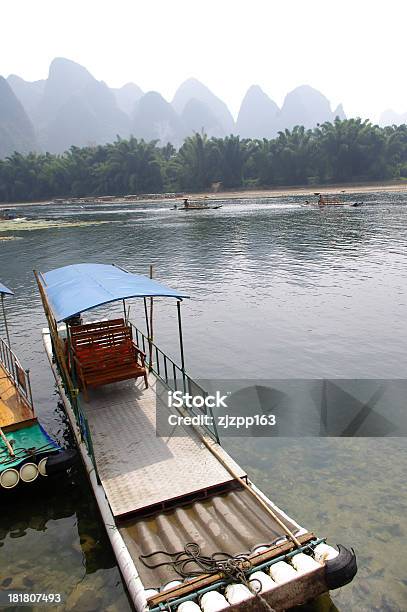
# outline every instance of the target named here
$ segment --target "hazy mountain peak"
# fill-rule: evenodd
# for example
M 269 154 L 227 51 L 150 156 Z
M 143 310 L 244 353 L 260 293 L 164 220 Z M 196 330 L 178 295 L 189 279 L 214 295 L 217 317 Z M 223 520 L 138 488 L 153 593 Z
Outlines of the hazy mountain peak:
M 138 138 L 142 138 L 147 141 L 158 140 L 163 146 L 169 142 L 179 146 L 185 136 L 185 132 L 181 120 L 170 103 L 165 100 L 161 94 L 155 91 L 149 91 L 140 98 L 135 107 L 133 123 L 133 134 Z
M 343 106 L 342 104 L 339 104 L 333 113 L 334 117 L 334 118 L 339 117 L 340 120 L 344 120 L 346 119 L 346 115 L 344 111 Z
M 176 91 L 172 101 L 172 105 L 177 112 L 181 113 L 189 100 L 193 98 L 202 101 L 202 98 L 209 97 L 216 97 L 209 89 L 209 88 L 197 79 L 192 77 L 187 79 L 180 85 Z
M 145 93 L 144 93 L 142 97 L 140 98 L 139 103 L 136 107 L 136 111 L 141 104 L 146 106 L 147 102 L 151 103 L 154 105 L 153 109 L 157 109 L 159 105 L 164 106 L 169 105 L 172 112 L 173 110 L 168 101 L 158 92 L 154 90 L 151 90 Z
M 7 78 L 7 80 L 17 98 L 22 104 L 30 119 L 33 120 L 39 103 L 43 94 L 46 82 L 45 80 L 39 80 L 31 82 L 27 81 L 16 75 L 12 74 Z
M 219 98 L 205 85 L 195 78 L 189 78 L 180 85 L 175 94 L 172 103 L 173 108 L 180 114 L 184 111 L 186 105 L 190 100 L 195 99 L 207 106 L 212 114 L 216 117 L 223 132 L 216 135 L 221 136 L 234 132 L 234 120 L 226 104 Z
M 267 96 L 262 88 L 257 84 L 252 84 L 248 89 L 245 95 L 245 97 L 261 95 Z
M 21 103 L 16 96 L 8 82 L 4 78 L 0 76 L 0 158 L 13 153 L 15 151 L 26 153 L 37 149 L 36 141 L 33 127 Z
M 330 105 L 329 100 L 318 90 L 307 84 L 302 85 L 295 88 L 287 94 L 286 99 L 295 98 L 308 101 L 312 98 L 313 99 L 323 100 Z
M 78 63 L 66 58 L 61 57 L 57 57 L 52 60 L 49 69 L 49 73 L 48 80 L 58 77 L 62 75 L 66 78 L 71 79 L 75 79 L 75 81 L 81 78 L 84 80 L 90 80 L 94 78 L 91 74 L 85 67 Z
M 187 91 L 192 87 L 196 89 L 197 90 L 201 89 L 203 91 L 211 93 L 208 87 L 200 81 L 194 77 L 190 77 L 181 83 L 178 88 L 174 96 L 173 104 L 177 94 L 180 94 L 183 90 L 187 90 Z
M 39 127 L 51 120 L 53 120 L 61 107 L 64 106 L 69 98 L 80 93 L 95 80 L 86 68 L 72 61 L 65 58 L 55 58 L 50 65 L 48 78 L 45 86 L 42 100 L 38 110 L 38 115 Z
M 135 107 L 136 102 L 143 96 L 143 92 L 139 86 L 134 83 L 130 82 L 119 88 L 112 88 L 111 90 L 114 94 L 118 105 L 120 109 L 128 115 L 132 115 Z
M 319 123 L 330 121 L 334 119 L 329 100 L 320 92 L 314 88 L 308 85 L 301 85 L 287 94 L 279 117 L 279 123 L 280 129 L 291 129 L 296 125 L 302 125 L 307 128 L 313 128 Z
M 236 124 L 236 132 L 243 137 L 250 138 L 271 138 L 276 134 L 277 128 L 276 121 L 279 109 L 276 103 L 263 91 L 259 85 L 252 85 L 245 94 L 239 112 Z
M 97 81 L 85 67 L 65 58 L 55 58 L 50 65 L 49 76 L 38 108 L 37 119 L 37 125 L 42 143 L 46 149 L 52 152 L 59 152 L 63 151 L 73 144 L 81 146 L 91 143 L 101 144 L 109 141 L 113 141 L 118 134 L 124 137 L 129 136 L 130 119 L 118 108 L 114 94 L 103 81 Z

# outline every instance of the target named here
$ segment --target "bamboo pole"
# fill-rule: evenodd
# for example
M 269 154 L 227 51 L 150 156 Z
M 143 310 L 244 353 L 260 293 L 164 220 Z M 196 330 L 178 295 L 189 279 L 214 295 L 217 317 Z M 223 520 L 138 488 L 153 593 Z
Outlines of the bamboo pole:
M 153 306 L 154 304 L 153 297 L 150 297 L 150 308 L 149 337 L 149 369 L 151 372 L 152 368 L 152 351 L 153 349 L 152 344 L 154 339 L 153 322 Z M 153 266 L 151 263 L 149 269 L 149 274 L 151 280 L 153 277 Z
M 34 275 L 36 279 L 49 327 L 50 334 L 53 342 L 53 346 L 57 361 L 62 372 L 63 378 L 67 386 L 68 392 L 72 400 L 76 402 L 76 391 L 72 381 L 66 360 L 63 345 L 58 333 L 58 325 L 53 315 L 50 307 L 43 287 L 38 274 L 34 269 Z
M 6 446 L 11 457 L 15 457 L 15 454 L 11 445 L 4 433 L 2 429 L 0 427 L 0 435 Z
M 297 547 L 301 547 L 301 543 L 297 538 L 268 505 L 264 501 L 237 473 L 224 459 L 216 448 L 208 442 L 208 441 L 199 431 L 199 434 L 203 442 L 208 449 L 218 460 L 227 471 L 248 491 L 267 512 L 273 519 L 284 531 L 291 539 Z

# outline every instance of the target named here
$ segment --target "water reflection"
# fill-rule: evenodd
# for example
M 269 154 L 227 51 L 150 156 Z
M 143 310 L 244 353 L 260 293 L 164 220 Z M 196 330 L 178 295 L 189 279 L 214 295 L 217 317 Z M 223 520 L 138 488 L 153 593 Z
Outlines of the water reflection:
M 146 273 L 151 262 L 159 279 L 192 294 L 183 306 L 184 338 L 188 370 L 197 378 L 242 378 L 274 378 L 406 378 L 407 329 L 405 323 L 407 296 L 405 283 L 407 232 L 405 194 L 356 194 L 366 205 L 360 208 L 316 209 L 303 207 L 305 195 L 253 202 L 225 201 L 222 209 L 200 213 L 173 212 L 167 202 L 116 207 L 105 205 L 77 207 L 34 206 L 19 212 L 35 220 L 50 220 L 54 225 L 21 232 L 16 225 L 0 233 L 19 240 L 0 241 L 0 275 L 2 282 L 14 289 L 16 296 L 7 302 L 14 347 L 23 362 L 32 369 L 33 393 L 41 420 L 58 441 L 66 444 L 66 425 L 58 412 L 53 380 L 40 340 L 45 321 L 32 272 L 82 261 L 108 263 L 115 261 L 132 271 Z M 407 597 L 403 553 L 407 540 L 404 521 L 406 510 L 402 490 L 406 465 L 405 444 L 396 440 L 242 440 L 226 439 L 224 443 L 267 493 L 305 526 L 342 543 L 355 546 L 360 562 L 360 578 L 333 597 L 341 610 L 406 610 Z M 17 499 L 2 506 L 1 535 L 2 576 L 27 589 L 24 578 L 38 590 L 63 590 L 68 599 L 67 609 L 127 610 L 129 606 L 110 547 L 81 469 L 51 490 L 39 489 L 34 497 Z M 156 336 L 164 349 L 177 358 L 175 305 L 156 301 Z M 143 308 L 135 299 L 131 304 L 131 316 L 142 326 Z M 109 221 L 103 224 L 88 226 L 55 226 L 56 222 Z
M 30 492 L 17 490 L 11 494 L 6 502 L 2 501 L 2 517 L 0 529 L 0 554 L 2 559 L 0 589 L 5 592 L 30 592 L 61 593 L 65 604 L 56 608 L 63 610 L 109 610 L 113 611 L 130 610 L 129 605 L 105 530 L 99 518 L 98 512 L 82 469 L 78 467 L 68 476 L 61 476 L 57 481 L 32 483 Z M 32 606 L 32 610 L 44 608 Z

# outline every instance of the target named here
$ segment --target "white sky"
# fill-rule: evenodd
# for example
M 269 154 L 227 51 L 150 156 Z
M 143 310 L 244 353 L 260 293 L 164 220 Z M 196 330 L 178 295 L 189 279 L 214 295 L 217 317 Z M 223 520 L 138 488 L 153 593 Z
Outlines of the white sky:
M 406 62 L 407 0 L 114 0 L 0 0 L 0 75 L 15 73 L 28 80 L 46 78 L 50 61 L 57 56 L 67 57 L 85 66 L 96 78 L 116 87 L 130 81 L 137 83 L 144 91 L 156 89 L 170 101 L 178 85 L 190 75 L 198 78 L 227 103 L 235 116 L 245 91 L 252 84 L 258 84 L 281 106 L 286 93 L 301 84 L 308 84 L 318 89 L 330 99 L 333 107 L 343 101 L 346 114 L 376 119 L 383 110 L 391 107 L 398 112 L 407 112 Z

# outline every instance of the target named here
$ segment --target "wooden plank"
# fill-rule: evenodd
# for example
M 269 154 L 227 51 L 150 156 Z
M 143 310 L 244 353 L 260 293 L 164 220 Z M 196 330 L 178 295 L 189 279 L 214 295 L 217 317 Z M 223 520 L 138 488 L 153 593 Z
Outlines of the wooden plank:
M 2 428 L 5 433 L 12 431 L 16 431 L 20 429 L 27 428 L 37 423 L 38 421 L 36 417 L 29 418 L 31 419 L 20 421 L 22 422 L 12 424 L 3 428 Z
M 111 319 L 103 321 L 98 321 L 84 324 L 76 326 L 71 326 L 71 333 L 75 336 L 79 336 L 83 333 L 87 333 L 88 331 L 110 329 L 114 329 L 117 327 L 124 327 L 125 323 L 123 318 L 119 318 L 117 319 Z
M 4 428 L 17 423 L 33 418 L 34 414 L 30 406 L 20 394 L 14 384 L 1 364 L 0 365 L 0 427 Z

